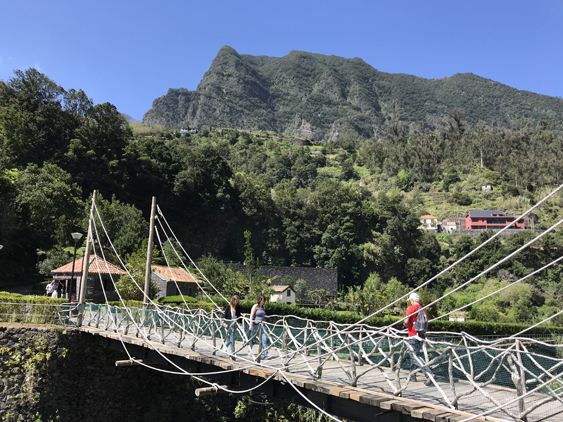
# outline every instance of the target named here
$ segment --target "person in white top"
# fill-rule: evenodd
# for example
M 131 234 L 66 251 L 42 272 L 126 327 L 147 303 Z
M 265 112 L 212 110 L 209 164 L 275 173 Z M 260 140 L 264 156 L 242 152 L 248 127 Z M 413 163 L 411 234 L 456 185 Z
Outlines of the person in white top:
M 46 287 L 46 296 L 47 296 L 51 297 L 54 289 L 55 289 L 55 282 L 53 279 Z
M 59 297 L 58 290 L 58 286 L 59 285 L 55 284 L 54 285 L 51 296 L 53 298 L 57 298 Z

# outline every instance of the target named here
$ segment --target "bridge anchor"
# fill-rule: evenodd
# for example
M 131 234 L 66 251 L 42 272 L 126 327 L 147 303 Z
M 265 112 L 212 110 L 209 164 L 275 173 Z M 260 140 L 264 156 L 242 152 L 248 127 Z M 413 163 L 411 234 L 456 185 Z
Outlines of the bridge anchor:
M 195 390 L 195 395 L 198 397 L 208 396 L 215 395 L 219 393 L 223 393 L 227 392 L 223 389 L 227 389 L 228 386 L 224 385 L 220 385 L 221 389 L 220 389 L 216 387 L 209 387 L 199 388 Z

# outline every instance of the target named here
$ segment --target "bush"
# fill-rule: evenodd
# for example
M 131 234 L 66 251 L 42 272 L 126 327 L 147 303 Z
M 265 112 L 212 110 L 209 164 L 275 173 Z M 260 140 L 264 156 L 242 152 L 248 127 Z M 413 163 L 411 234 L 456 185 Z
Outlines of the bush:
M 473 201 L 471 197 L 468 193 L 464 192 L 456 192 L 452 193 L 450 198 L 450 202 L 457 204 L 461 206 L 466 206 L 471 205 Z
M 174 295 L 176 296 L 170 296 L 164 297 L 158 300 L 159 302 L 163 304 L 176 303 L 183 304 L 184 302 L 189 303 L 195 303 L 199 301 L 195 298 L 190 296 Z
M 69 302 L 67 299 L 56 299 L 45 296 L 22 295 L 16 293 L 0 292 L 0 321 L 5 322 L 14 322 L 30 324 L 55 324 L 59 322 L 58 318 L 60 306 L 25 306 L 28 305 L 58 305 Z

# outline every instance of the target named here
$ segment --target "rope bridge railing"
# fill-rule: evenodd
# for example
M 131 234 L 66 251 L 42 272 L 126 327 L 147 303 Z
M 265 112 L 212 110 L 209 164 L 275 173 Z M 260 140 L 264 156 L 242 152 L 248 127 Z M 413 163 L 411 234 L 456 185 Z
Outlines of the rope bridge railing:
M 500 414 L 516 421 L 526 420 L 532 414 L 537 419 L 563 410 L 563 361 L 558 355 L 558 346 L 528 338 L 518 338 L 487 340 L 479 339 L 464 333 L 429 333 L 418 354 L 413 351 L 413 339 L 406 338 L 403 333 L 391 327 L 377 328 L 365 325 L 351 325 L 305 320 L 292 316 L 274 316 L 268 318 L 254 335 L 250 335 L 248 317 L 234 324 L 234 339 L 232 353 L 226 352 L 234 359 L 246 359 L 238 355 L 249 350 L 251 354 L 247 356 L 259 364 L 265 353 L 274 356 L 276 364 L 284 371 L 305 371 L 317 379 L 336 379 L 352 386 L 373 382 L 374 374 L 386 384 L 386 390 L 399 397 L 421 387 L 415 377 L 424 375 L 427 386 L 438 392 L 438 401 L 453 409 L 475 408 L 475 413 L 483 413 L 488 407 L 475 404 L 486 402 Z M 143 329 L 143 336 L 151 341 L 194 350 L 198 347 L 216 355 L 228 338 L 230 326 L 226 328 L 220 312 L 195 309 L 159 306 L 143 309 L 85 304 L 83 324 L 111 331 L 138 336 Z M 264 350 L 261 341 L 263 331 L 269 342 Z M 258 343 L 258 353 L 252 351 L 252 343 Z M 412 359 L 418 360 L 413 367 Z

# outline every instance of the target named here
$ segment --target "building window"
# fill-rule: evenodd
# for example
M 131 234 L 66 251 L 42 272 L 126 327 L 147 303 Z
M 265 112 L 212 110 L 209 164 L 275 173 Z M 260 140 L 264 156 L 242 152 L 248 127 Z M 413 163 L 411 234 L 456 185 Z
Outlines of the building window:
M 289 288 L 287 291 L 287 297 L 291 297 L 291 291 Z

